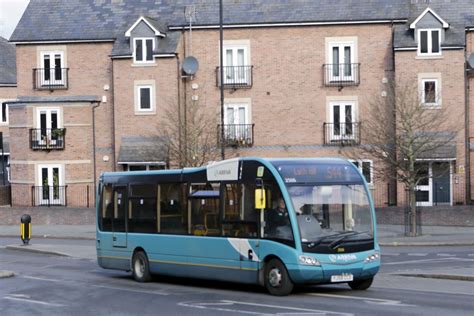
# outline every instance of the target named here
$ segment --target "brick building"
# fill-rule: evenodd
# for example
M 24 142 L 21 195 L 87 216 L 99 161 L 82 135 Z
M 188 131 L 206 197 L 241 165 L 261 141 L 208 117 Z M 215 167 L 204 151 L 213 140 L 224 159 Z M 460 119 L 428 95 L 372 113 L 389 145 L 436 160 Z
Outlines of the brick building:
M 0 116 L 0 132 L 2 135 L 0 155 L 0 186 L 3 186 L 9 182 L 9 162 L 10 152 L 9 131 L 8 122 L 9 122 L 7 101 L 16 99 L 17 95 L 16 88 L 17 87 L 16 78 L 15 47 L 4 38 L 0 37 L 0 103 L 1 107 Z M 4 195 L 1 192 L 0 195 Z
M 440 203 L 452 204 L 470 202 L 473 195 L 470 142 L 473 126 L 470 120 L 474 96 L 469 88 L 473 78 L 466 70 L 466 60 L 474 49 L 474 10 L 469 0 L 313 1 L 245 1 L 224 0 L 224 125 L 227 157 L 241 156 L 289 157 L 340 156 L 353 159 L 370 184 L 377 205 L 381 206 L 401 201 L 404 189 L 392 181 L 376 177 L 374 172 L 382 163 L 369 156 L 352 158 L 354 148 L 366 144 L 361 128 L 369 112 L 371 98 L 384 93 L 387 83 L 399 76 L 419 83 L 421 93 L 425 86 L 440 93 L 431 107 L 449 107 L 452 116 L 446 118 L 464 125 L 460 131 L 445 131 L 456 134 L 454 143 L 421 161 L 429 174 L 436 174 L 439 166 L 449 166 L 450 175 L 420 186 L 420 204 L 429 205 Z M 218 1 L 179 0 L 171 2 L 111 0 L 67 1 L 60 6 L 53 0 L 32 0 L 10 40 L 16 44 L 18 99 L 9 103 L 12 199 L 15 205 L 63 204 L 83 206 L 93 200 L 91 189 L 100 172 L 111 170 L 163 169 L 170 163 L 161 129 L 166 113 L 197 99 L 206 112 L 215 117 L 216 134 L 220 121 Z M 182 65 L 187 56 L 194 56 L 199 62 L 199 70 L 193 76 L 183 76 Z M 190 7 L 195 10 L 191 31 L 189 17 Z

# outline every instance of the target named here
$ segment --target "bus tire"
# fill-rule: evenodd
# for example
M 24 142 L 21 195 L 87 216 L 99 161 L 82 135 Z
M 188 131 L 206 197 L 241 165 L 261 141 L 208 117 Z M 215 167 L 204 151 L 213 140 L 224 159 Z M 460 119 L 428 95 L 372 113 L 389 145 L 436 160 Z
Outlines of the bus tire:
M 354 290 L 367 290 L 371 285 L 373 281 L 373 277 L 370 277 L 372 278 L 361 280 L 359 280 L 348 282 L 348 285 Z
M 132 273 L 135 280 L 139 282 L 147 282 L 151 280 L 151 276 L 149 268 L 149 262 L 147 256 L 144 252 L 140 251 L 138 251 L 133 255 L 132 262 Z
M 286 268 L 284 264 L 278 259 L 275 258 L 270 260 L 265 264 L 264 273 L 264 280 L 265 286 L 269 293 L 276 296 L 284 296 L 288 295 L 292 292 L 294 285 L 290 278 Z

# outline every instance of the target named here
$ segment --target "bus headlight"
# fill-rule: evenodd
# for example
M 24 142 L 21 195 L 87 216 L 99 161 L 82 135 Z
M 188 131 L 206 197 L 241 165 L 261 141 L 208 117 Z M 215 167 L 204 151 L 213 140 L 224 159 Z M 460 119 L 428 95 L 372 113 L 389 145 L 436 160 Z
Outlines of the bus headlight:
M 364 261 L 364 263 L 368 263 L 373 262 L 379 259 L 380 258 L 380 254 L 377 252 L 374 253 L 366 258 Z
M 305 265 L 319 266 L 321 265 L 319 261 L 313 257 L 309 256 L 301 255 L 299 257 L 299 263 Z

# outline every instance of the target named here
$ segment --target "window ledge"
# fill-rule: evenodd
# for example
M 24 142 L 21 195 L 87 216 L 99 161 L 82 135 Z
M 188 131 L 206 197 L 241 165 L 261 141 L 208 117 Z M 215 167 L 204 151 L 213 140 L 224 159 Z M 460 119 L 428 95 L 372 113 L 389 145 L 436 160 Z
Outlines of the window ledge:
M 417 59 L 421 60 L 426 59 L 444 59 L 444 56 L 442 55 L 418 55 L 414 58 Z
M 155 62 L 145 62 L 141 63 L 132 63 L 131 66 L 134 67 L 156 67 L 157 65 L 157 63 Z
M 156 115 L 156 111 L 135 111 L 135 113 L 134 114 L 138 116 L 154 115 Z

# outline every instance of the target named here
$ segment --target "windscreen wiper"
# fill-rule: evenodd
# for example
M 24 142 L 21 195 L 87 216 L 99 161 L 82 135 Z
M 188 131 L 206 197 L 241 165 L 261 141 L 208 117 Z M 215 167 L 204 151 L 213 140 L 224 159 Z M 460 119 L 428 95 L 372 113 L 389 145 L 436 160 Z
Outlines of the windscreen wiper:
M 317 241 L 313 241 L 308 243 L 308 248 L 312 248 L 318 245 L 323 241 L 327 239 L 328 239 L 332 238 L 336 236 L 340 236 L 340 234 L 332 234 L 324 236 L 323 236 L 318 239 Z
M 367 231 L 360 232 L 354 231 L 350 231 L 342 234 L 340 234 L 340 238 L 339 238 L 335 240 L 329 244 L 329 248 L 331 248 L 335 247 L 335 246 L 340 244 L 340 242 L 344 240 L 348 237 L 361 234 L 370 233 Z

